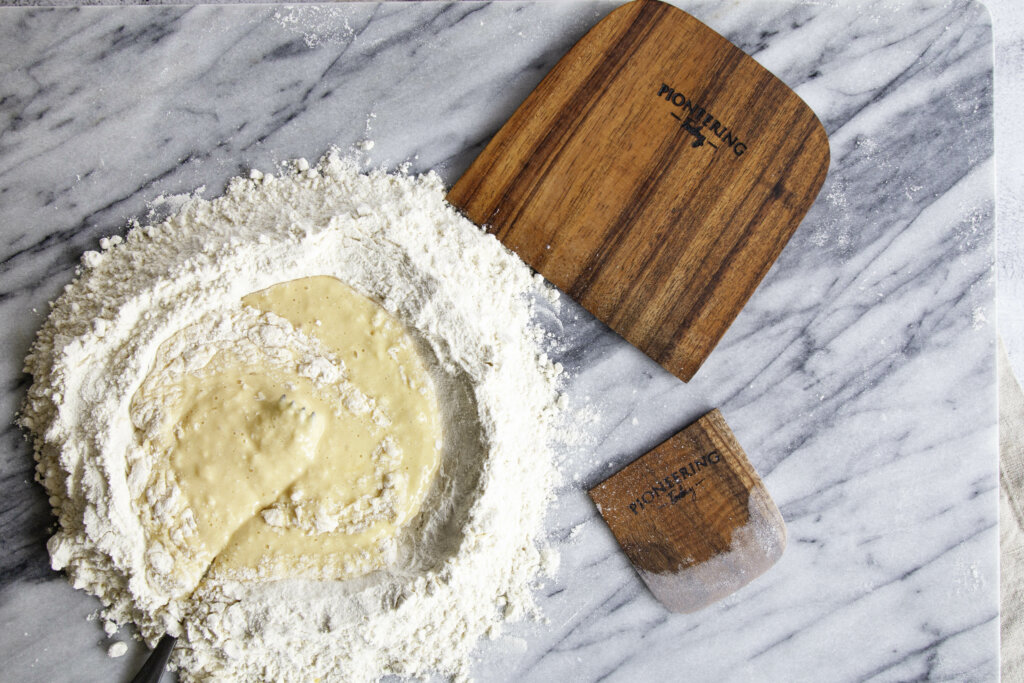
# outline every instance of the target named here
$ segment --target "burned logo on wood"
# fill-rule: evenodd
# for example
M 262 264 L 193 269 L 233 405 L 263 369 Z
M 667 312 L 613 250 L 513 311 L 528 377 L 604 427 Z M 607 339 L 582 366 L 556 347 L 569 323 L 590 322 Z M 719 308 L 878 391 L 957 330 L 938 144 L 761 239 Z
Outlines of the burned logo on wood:
M 713 467 L 722 461 L 722 456 L 717 450 L 713 450 L 708 453 L 684 466 L 658 478 L 645 489 L 629 506 L 635 516 L 648 507 L 652 506 L 656 509 L 682 501 L 689 496 L 692 500 L 696 501 L 696 489 L 705 479 L 693 479 L 703 469 Z
M 678 108 L 678 112 L 674 111 L 670 114 L 678 121 L 682 128 L 694 138 L 690 146 L 698 149 L 706 144 L 716 150 L 723 147 L 732 150 L 736 157 L 742 156 L 747 151 L 747 144 L 740 139 L 738 135 L 718 119 L 702 105 L 663 82 L 658 91 L 657 95 Z

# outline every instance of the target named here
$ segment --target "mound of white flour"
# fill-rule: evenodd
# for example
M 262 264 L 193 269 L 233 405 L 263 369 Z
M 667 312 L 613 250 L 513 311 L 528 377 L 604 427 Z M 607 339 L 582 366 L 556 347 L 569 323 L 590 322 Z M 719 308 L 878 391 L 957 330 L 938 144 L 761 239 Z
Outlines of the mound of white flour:
M 212 201 L 190 198 L 168 219 L 101 242 L 103 251 L 86 253 L 78 277 L 55 303 L 25 364 L 34 379 L 19 421 L 34 434 L 39 478 L 48 491 L 60 527 L 48 544 L 54 569 L 64 569 L 75 586 L 101 597 L 113 622 L 134 622 L 151 643 L 165 631 L 181 635 L 173 660 L 183 680 L 373 680 L 384 674 L 466 673 L 470 652 L 480 635 L 493 635 L 502 621 L 532 611 L 531 583 L 553 563 L 553 553 L 536 543 L 556 475 L 550 450 L 558 411 L 557 369 L 541 351 L 531 320 L 531 297 L 551 294 L 519 259 L 448 206 L 438 177 L 359 173 L 356 164 L 331 153 L 314 167 L 301 160 L 280 177 L 258 174 L 232 181 L 225 195 Z M 141 431 L 130 419 L 131 400 L 153 366 L 158 347 L 179 330 L 217 313 L 237 312 L 242 296 L 281 282 L 312 275 L 334 275 L 394 313 L 424 346 L 445 415 L 445 441 L 440 474 L 416 521 L 401 534 L 390 568 L 352 581 L 215 582 L 207 578 L 172 591 L 153 565 L 162 557 L 146 544 L 147 499 L 142 465 Z

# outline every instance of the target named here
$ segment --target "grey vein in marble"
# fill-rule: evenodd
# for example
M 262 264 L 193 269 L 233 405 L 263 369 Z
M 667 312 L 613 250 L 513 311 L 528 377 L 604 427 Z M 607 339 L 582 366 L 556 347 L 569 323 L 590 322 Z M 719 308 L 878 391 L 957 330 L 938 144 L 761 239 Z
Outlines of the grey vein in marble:
M 795 88 L 820 116 L 830 135 L 833 164 L 822 194 L 769 275 L 693 382 L 685 386 L 573 305 L 540 314 L 552 337 L 552 353 L 573 371 L 569 395 L 591 438 L 560 463 L 566 479 L 547 527 L 562 556 L 562 570 L 540 588 L 547 622 L 518 625 L 504 638 L 480 644 L 479 680 L 992 680 L 997 673 L 997 572 L 990 29 L 983 9 L 972 2 L 757 2 L 682 2 L 678 4 L 728 37 Z M 594 1 L 551 4 L 430 4 L 0 9 L 0 313 L 4 322 L 2 414 L 13 417 L 26 385 L 20 364 L 49 300 L 69 281 L 80 253 L 146 212 L 148 201 L 203 186 L 210 197 L 237 173 L 372 138 L 368 164 L 438 170 L 451 183 L 569 46 L 615 5 Z M 778 565 L 734 596 L 696 615 L 668 615 L 646 592 L 583 491 L 713 406 L 720 406 L 789 523 L 790 546 Z M 31 451 L 16 428 L 7 425 L 0 440 L 0 618 L 5 679 L 24 681 L 128 679 L 143 652 L 108 660 L 102 630 L 84 617 L 99 606 L 48 569 L 44 544 L 51 521 L 42 490 L 32 482 Z

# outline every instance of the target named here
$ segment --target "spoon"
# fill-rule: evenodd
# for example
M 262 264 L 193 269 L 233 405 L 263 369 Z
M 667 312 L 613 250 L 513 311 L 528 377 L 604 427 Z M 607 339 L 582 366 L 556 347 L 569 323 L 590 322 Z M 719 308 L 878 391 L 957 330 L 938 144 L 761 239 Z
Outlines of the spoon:
M 169 656 L 176 642 L 176 637 L 165 634 L 157 644 L 143 666 L 130 683 L 158 683 L 164 673 Z

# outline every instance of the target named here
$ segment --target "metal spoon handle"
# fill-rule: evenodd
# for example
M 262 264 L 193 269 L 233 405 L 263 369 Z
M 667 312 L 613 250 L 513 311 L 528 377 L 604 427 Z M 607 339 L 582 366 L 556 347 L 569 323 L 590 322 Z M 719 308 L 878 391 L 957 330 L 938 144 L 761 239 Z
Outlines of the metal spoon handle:
M 131 683 L 158 683 L 164 672 L 170 654 L 176 642 L 176 638 L 168 634 L 163 636 L 151 653 L 143 666 L 131 681 Z

